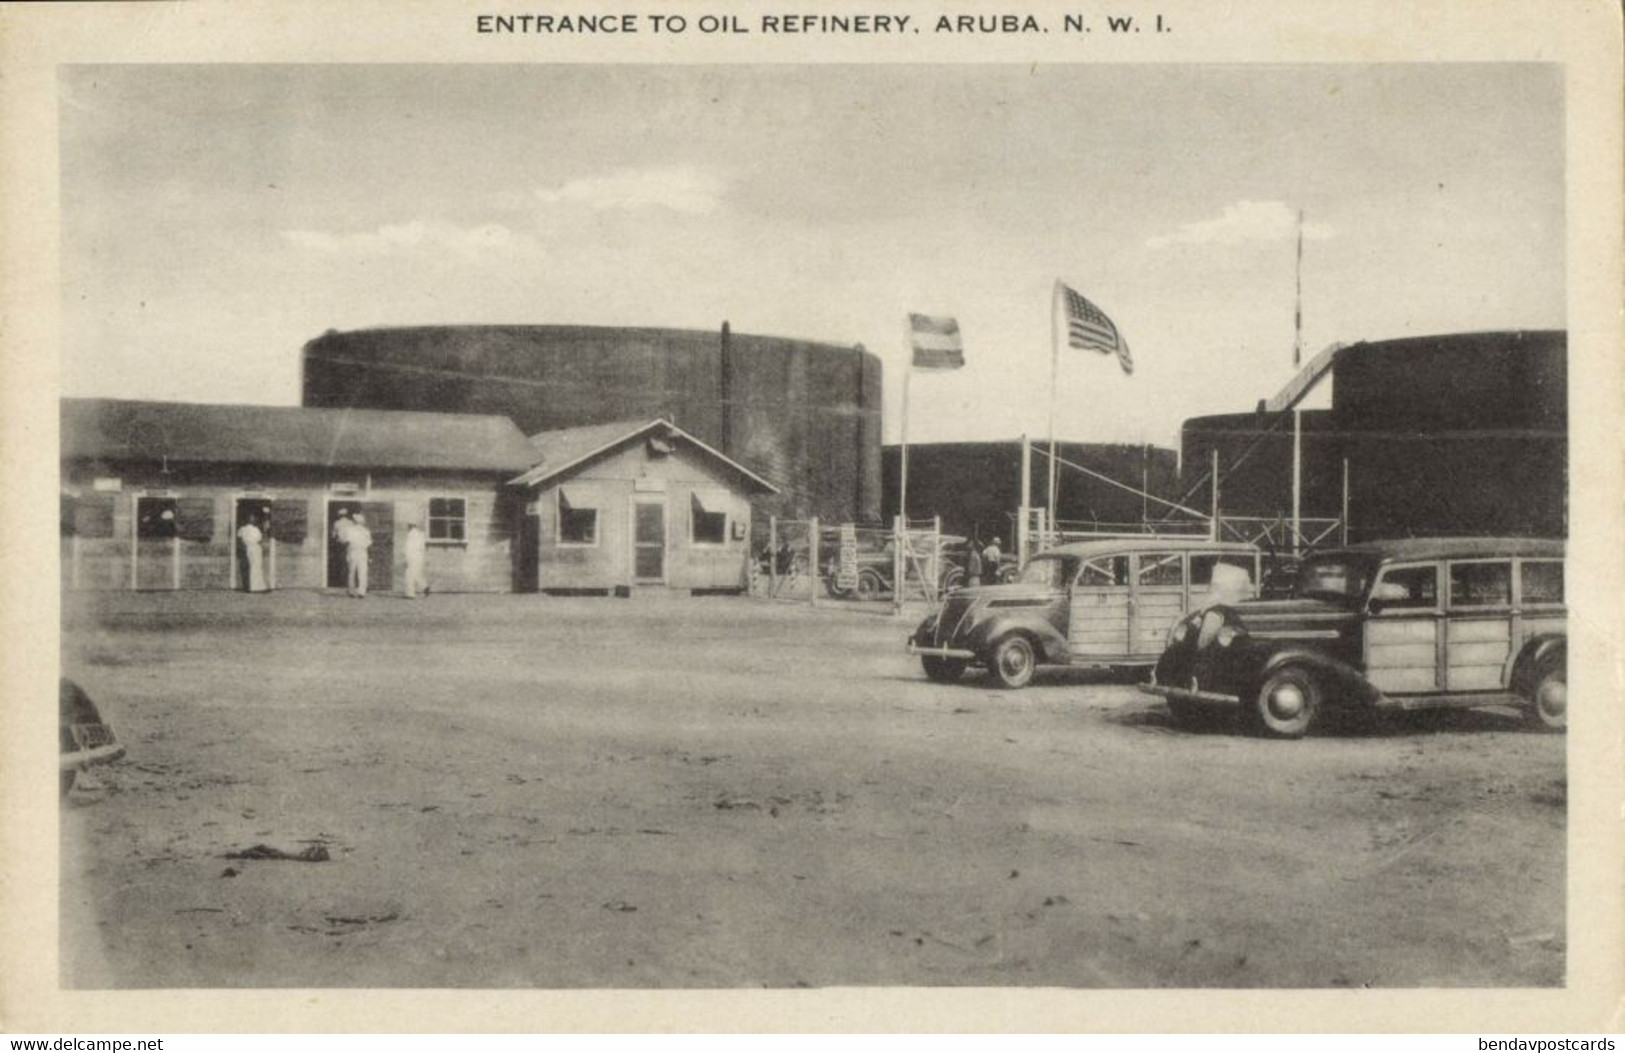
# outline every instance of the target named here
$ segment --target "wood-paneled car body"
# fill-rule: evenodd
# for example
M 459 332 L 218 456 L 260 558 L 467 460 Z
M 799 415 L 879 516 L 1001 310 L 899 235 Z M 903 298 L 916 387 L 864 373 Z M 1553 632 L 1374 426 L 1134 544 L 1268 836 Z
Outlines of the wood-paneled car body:
M 1216 565 L 1236 566 L 1252 583 L 1259 580 L 1261 553 L 1251 544 L 1187 538 L 1139 537 L 1069 543 L 1031 557 L 1010 583 L 966 588 L 950 594 L 917 628 L 908 641 L 909 652 L 920 656 L 927 676 L 943 682 L 957 680 L 970 665 L 986 668 L 1001 687 L 1018 688 L 1029 683 L 1039 665 L 1069 665 L 1144 670 L 1158 659 L 1170 627 L 1191 609 L 1205 605 Z
M 1394 539 L 1310 555 L 1301 566 L 1292 599 L 1241 602 L 1193 612 L 1175 625 L 1145 691 L 1164 697 L 1177 720 L 1200 721 L 1211 707 L 1234 706 L 1259 732 L 1284 738 L 1305 735 L 1327 708 L 1354 707 L 1407 709 L 1516 705 L 1536 727 L 1555 730 L 1566 726 L 1566 621 L 1563 542 L 1541 538 Z

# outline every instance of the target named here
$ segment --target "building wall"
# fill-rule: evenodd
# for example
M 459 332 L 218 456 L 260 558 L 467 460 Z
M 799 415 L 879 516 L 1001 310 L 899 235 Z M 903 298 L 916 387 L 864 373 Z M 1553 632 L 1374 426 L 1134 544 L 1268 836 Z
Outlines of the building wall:
M 329 332 L 307 343 L 303 353 L 303 403 L 308 406 L 503 414 L 528 434 L 619 420 L 666 418 L 747 468 L 785 488 L 780 496 L 758 496 L 758 508 L 781 515 L 871 521 L 879 515 L 881 496 L 882 369 L 880 359 L 856 347 L 711 330 L 554 326 L 447 326 Z
M 465 540 L 460 543 L 430 543 L 427 564 L 430 587 L 445 592 L 498 592 L 513 588 L 517 499 L 492 477 L 450 473 L 366 472 L 179 466 L 164 472 L 153 465 L 73 465 L 65 468 L 62 561 L 64 585 L 80 589 L 228 589 L 234 587 L 236 500 L 251 497 L 271 503 L 275 526 L 266 546 L 266 566 L 276 588 L 327 588 L 328 547 L 327 508 L 332 501 L 385 505 L 391 521 L 386 535 L 374 521 L 375 583 L 385 580 L 378 563 L 388 558 L 389 591 L 399 591 L 403 580 L 405 532 L 410 522 L 426 525 L 430 497 L 453 497 L 465 500 Z M 202 536 L 157 540 L 136 538 L 135 515 L 139 497 L 173 496 L 181 508 L 182 533 L 195 532 Z M 118 479 L 117 492 L 97 492 L 96 478 Z M 305 530 L 287 532 L 302 514 Z M 83 509 L 76 513 L 71 504 L 78 499 Z
M 725 473 L 681 443 L 675 453 L 654 457 L 647 443 L 638 442 L 567 477 L 562 483 L 550 483 L 537 489 L 532 502 L 537 516 L 539 587 L 544 590 L 608 590 L 633 586 L 633 504 L 640 499 L 663 499 L 666 509 L 665 586 L 674 589 L 744 589 L 751 521 L 751 502 L 731 473 Z M 560 491 L 575 508 L 594 507 L 598 510 L 598 541 L 590 546 L 565 544 L 560 537 Z M 691 542 L 692 499 L 699 492 L 708 509 L 727 513 L 723 544 L 697 546 Z

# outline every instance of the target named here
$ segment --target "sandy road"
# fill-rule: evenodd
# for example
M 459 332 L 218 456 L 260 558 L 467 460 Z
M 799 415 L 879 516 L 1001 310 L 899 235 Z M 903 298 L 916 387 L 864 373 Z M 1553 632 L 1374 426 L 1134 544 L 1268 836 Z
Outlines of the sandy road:
M 1522 731 L 1513 717 L 1489 711 L 1283 743 L 1173 729 L 1158 701 L 1082 673 L 1054 673 L 1021 693 L 929 684 L 900 648 L 907 627 L 888 618 L 726 599 L 625 601 L 514 596 L 398 598 L 196 595 L 111 596 L 67 612 L 65 660 L 130 745 L 127 761 L 99 771 L 63 807 L 63 981 L 67 986 L 774 987 L 845 985 L 1049 985 L 1078 987 L 1551 985 L 1563 982 L 1565 740 Z M 225 858 L 255 845 L 327 851 L 328 862 Z

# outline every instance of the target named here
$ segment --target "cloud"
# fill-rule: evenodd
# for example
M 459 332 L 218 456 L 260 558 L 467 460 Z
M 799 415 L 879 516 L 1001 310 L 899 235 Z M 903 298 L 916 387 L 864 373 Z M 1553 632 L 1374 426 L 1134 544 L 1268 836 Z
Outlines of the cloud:
M 545 205 L 577 205 L 596 210 L 625 210 L 657 208 L 693 215 L 712 213 L 719 209 L 724 188 L 723 180 L 714 174 L 688 165 L 661 168 L 637 169 L 626 168 L 604 175 L 572 180 L 553 188 L 540 188 L 535 191 L 535 198 Z
M 1150 237 L 1146 243 L 1149 248 L 1160 249 L 1176 244 L 1212 244 L 1233 245 L 1247 242 L 1288 240 L 1296 235 L 1297 219 L 1295 211 L 1286 204 L 1278 201 L 1241 201 L 1226 206 L 1218 217 L 1183 224 L 1174 233 Z M 1330 225 L 1319 223 L 1304 223 L 1304 239 L 1323 240 L 1331 238 L 1335 232 Z
M 471 259 L 496 254 L 526 253 L 536 247 L 534 236 L 494 223 L 465 226 L 438 220 L 415 219 L 404 223 L 383 225 L 371 231 L 336 233 L 299 229 L 282 231 L 281 236 L 296 247 L 328 255 L 380 255 L 416 251 L 447 252 Z

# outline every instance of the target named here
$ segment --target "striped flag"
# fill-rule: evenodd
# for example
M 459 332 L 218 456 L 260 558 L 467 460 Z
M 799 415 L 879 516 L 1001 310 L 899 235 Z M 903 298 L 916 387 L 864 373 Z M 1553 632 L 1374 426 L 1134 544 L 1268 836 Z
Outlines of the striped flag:
M 937 317 L 911 313 L 909 317 L 913 367 L 919 369 L 943 370 L 963 368 L 964 364 L 962 340 L 957 320 L 950 317 Z
M 1064 297 L 1068 331 L 1068 344 L 1072 347 L 1107 354 L 1115 353 L 1124 372 L 1131 375 L 1133 371 L 1133 359 L 1127 344 L 1114 323 L 1092 302 L 1068 286 L 1061 284 Z

